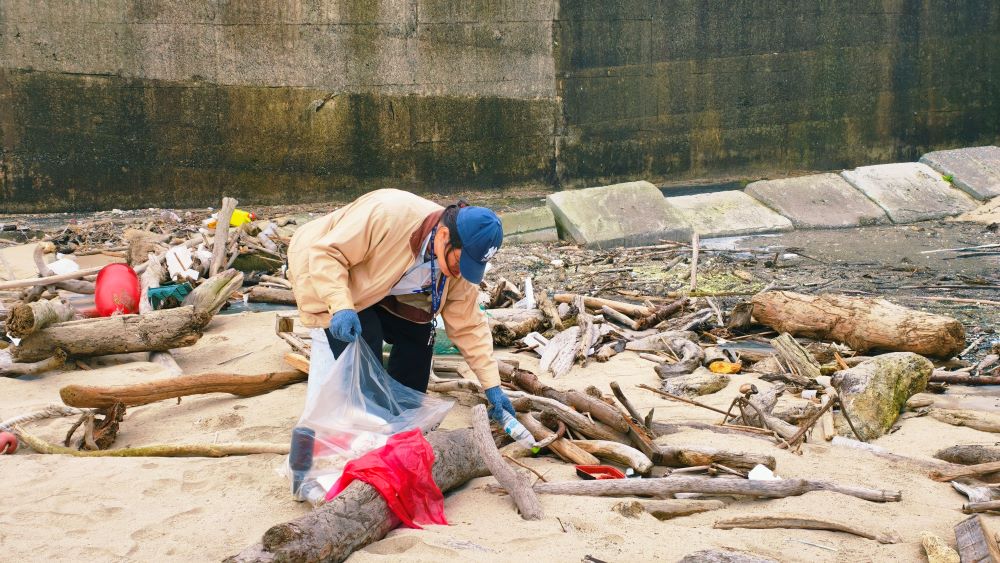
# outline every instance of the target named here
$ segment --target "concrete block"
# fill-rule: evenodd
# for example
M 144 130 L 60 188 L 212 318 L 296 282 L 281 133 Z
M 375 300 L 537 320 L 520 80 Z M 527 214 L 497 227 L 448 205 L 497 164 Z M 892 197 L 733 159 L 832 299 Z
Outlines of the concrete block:
M 543 206 L 522 211 L 506 213 L 501 216 L 504 230 L 504 242 L 514 244 L 534 242 L 554 242 L 558 240 L 558 235 L 554 215 L 549 207 Z
M 547 196 L 547 203 L 553 212 L 562 237 L 592 248 L 608 248 L 621 245 L 636 246 L 656 243 L 662 240 L 689 241 L 692 231 L 690 225 L 676 209 L 670 205 L 659 190 L 649 182 L 638 181 L 600 187 L 560 192 Z
M 841 228 L 890 223 L 885 211 L 835 173 L 827 173 L 793 178 L 760 181 L 749 184 L 745 190 L 747 194 L 789 219 L 796 228 Z
M 894 223 L 908 223 L 936 219 L 960 214 L 976 207 L 976 201 L 941 178 L 941 174 L 922 163 L 894 163 L 890 164 L 861 167 L 841 173 L 842 177 L 884 209 Z
M 986 200 L 1000 195 L 1000 146 L 982 146 L 951 150 L 938 151 L 925 154 L 920 161 L 944 175 L 950 175 L 954 185 L 979 200 Z
M 692 226 L 694 231 L 707 238 L 789 231 L 793 229 L 792 222 L 741 191 L 725 191 L 712 193 L 684 196 L 668 197 L 667 201 L 678 210 Z

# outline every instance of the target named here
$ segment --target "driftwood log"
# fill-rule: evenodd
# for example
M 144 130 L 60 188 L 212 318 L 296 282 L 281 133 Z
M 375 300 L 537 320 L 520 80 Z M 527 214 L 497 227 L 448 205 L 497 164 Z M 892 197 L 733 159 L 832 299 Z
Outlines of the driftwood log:
M 355 551 L 382 538 L 400 523 L 375 488 L 361 481 L 354 481 L 334 499 L 321 507 L 293 521 L 276 525 L 265 532 L 261 542 L 224 561 L 233 563 L 284 561 L 343 561 Z M 432 471 L 434 481 L 443 492 L 448 492 L 473 478 L 490 475 L 475 445 L 471 429 L 450 431 L 433 431 L 426 436 L 434 450 L 435 459 Z
M 31 334 L 54 324 L 70 321 L 75 317 L 76 311 L 73 307 L 63 300 L 57 298 L 49 300 L 42 300 L 15 306 L 11 311 L 6 321 L 7 332 L 17 338 L 23 338 Z
M 823 530 L 842 532 L 877 541 L 883 544 L 892 544 L 899 543 L 902 539 L 894 532 L 890 531 L 879 533 L 874 533 L 861 528 L 842 523 L 818 519 L 806 516 L 779 516 L 775 515 L 761 516 L 751 516 L 737 517 L 716 522 L 714 528 L 721 529 L 746 528 L 751 529 L 772 529 L 777 528 Z
M 584 297 L 584 303 L 585 307 L 595 310 L 600 310 L 603 306 L 607 306 L 617 311 L 634 318 L 646 317 L 656 312 L 645 306 L 632 304 L 594 297 Z M 556 294 L 553 300 L 557 303 L 563 303 L 572 304 L 580 296 L 573 294 Z
M 964 504 L 962 509 L 964 513 L 968 514 L 1000 511 L 1000 501 L 985 501 L 981 502 L 972 502 Z
M 614 510 L 628 517 L 636 517 L 645 512 L 662 521 L 678 517 L 724 508 L 726 503 L 718 500 L 654 500 L 621 502 L 614 506 Z
M 296 305 L 296 301 L 291 289 L 282 289 L 257 285 L 250 289 L 248 293 L 248 301 L 252 302 L 278 304 L 291 305 Z
M 741 495 L 764 498 L 780 498 L 802 495 L 809 492 L 825 490 L 856 497 L 873 502 L 896 502 L 901 500 L 901 493 L 891 491 L 844 485 L 830 482 L 799 479 L 785 479 L 774 481 L 756 481 L 734 478 L 671 477 L 653 479 L 602 480 L 549 483 L 537 483 L 532 487 L 539 493 L 550 494 L 596 496 L 624 496 L 643 495 L 665 497 L 678 493 L 700 493 L 730 495 Z
M 962 562 L 993 562 L 1000 561 L 1000 549 L 992 529 L 988 527 L 982 515 L 976 514 L 954 526 L 957 547 Z
M 487 311 L 487 319 L 495 343 L 499 346 L 515 346 L 518 340 L 530 333 L 543 329 L 546 318 L 542 312 L 536 309 L 491 309 Z
M 735 469 L 749 470 L 758 465 L 763 465 L 773 470 L 776 466 L 776 459 L 770 455 L 720 450 L 708 447 L 696 446 L 667 446 L 659 445 L 653 457 L 653 461 L 658 465 L 670 467 L 694 467 L 708 465 L 716 463 Z
M 73 279 L 55 283 L 52 287 L 80 294 L 95 294 L 95 286 L 94 282 L 78 279 Z M 35 247 L 33 254 L 33 258 L 40 277 L 49 277 L 55 275 L 46 262 L 45 257 L 44 245 L 40 244 Z
M 608 440 L 623 443 L 630 443 L 628 436 L 600 422 L 591 419 L 557 400 L 519 392 L 507 393 L 516 409 L 521 412 L 536 411 L 551 411 L 570 428 L 589 438 L 601 440 Z
M 167 276 L 168 271 L 164 269 L 163 261 L 153 253 L 149 253 L 146 263 L 146 268 L 142 273 L 140 277 L 140 289 L 139 314 L 145 314 L 154 310 L 149 298 L 149 290 L 160 287 L 162 282 Z
M 933 419 L 955 426 L 963 426 L 978 430 L 985 432 L 996 433 L 1000 433 L 1000 415 L 986 411 L 961 410 L 932 408 L 929 414 Z
M 499 484 L 506 490 L 513 500 L 522 517 L 526 520 L 541 520 L 545 515 L 537 496 L 528 482 L 521 478 L 503 459 L 497 449 L 490 428 L 486 407 L 480 404 L 473 407 L 472 411 L 473 433 L 474 442 L 483 461 Z
M 550 441 L 547 447 L 563 460 L 573 464 L 586 465 L 597 465 L 601 462 L 597 457 L 585 451 L 563 436 Z M 544 442 L 550 440 L 557 435 L 549 430 L 530 413 L 518 414 L 517 418 L 532 435 L 537 442 Z
M 940 450 L 934 454 L 935 458 L 952 463 L 964 465 L 972 465 L 1000 461 L 1000 447 L 983 445 L 957 445 Z
M 804 386 L 808 381 L 821 375 L 820 368 L 814 357 L 791 336 L 786 332 L 769 341 L 772 346 L 791 371 L 793 376 L 798 378 L 803 382 L 800 386 Z
M 213 277 L 224 269 L 227 264 L 227 249 L 229 237 L 228 233 L 232 216 L 238 202 L 235 198 L 224 197 L 222 201 L 221 207 L 216 216 L 216 224 L 213 242 L 213 257 L 210 266 L 210 277 Z
M 12 429 L 17 438 L 38 453 L 49 454 L 62 454 L 77 457 L 223 457 L 233 455 L 274 454 L 289 454 L 289 444 L 251 443 L 176 444 L 160 444 L 109 450 L 81 450 L 48 443 L 43 440 L 28 433 L 20 427 L 16 426 Z
M 35 362 L 11 362 L 9 353 L 5 350 L 0 352 L 0 375 L 4 376 L 15 377 L 25 375 L 34 375 L 61 368 L 65 364 L 66 358 L 66 354 L 61 350 L 55 349 L 52 356 Z
M 232 269 L 205 282 L 185 298 L 184 306 L 174 309 L 154 311 L 144 315 L 126 315 L 73 321 L 57 324 L 31 334 L 12 349 L 11 355 L 15 362 L 35 362 L 51 357 L 57 348 L 71 357 L 85 357 L 145 351 L 163 351 L 192 345 L 200 338 L 202 330 L 225 303 L 232 291 L 242 283 L 242 274 Z
M 960 352 L 965 346 L 965 331 L 961 323 L 954 318 L 922 312 L 900 306 L 881 299 L 826 294 L 817 296 L 780 291 L 759 293 L 752 298 L 754 319 L 778 331 L 821 340 L 831 340 L 844 343 L 860 353 L 871 350 L 908 351 L 926 356 L 948 358 Z
M 583 413 L 589 413 L 594 419 L 603 423 L 620 432 L 628 432 L 629 427 L 623 414 L 615 407 L 599 399 L 577 390 L 559 391 L 541 382 L 535 374 L 529 371 L 517 369 L 511 376 L 503 376 L 504 380 L 512 383 L 529 394 L 552 399 Z
M 600 458 L 609 460 L 631 468 L 641 475 L 647 475 L 653 466 L 652 461 L 640 451 L 627 445 L 616 442 L 601 440 L 573 440 L 574 444 L 583 450 Z
M 158 401 L 196 394 L 217 393 L 227 393 L 242 397 L 249 397 L 266 393 L 293 383 L 305 381 L 307 376 L 299 371 L 289 371 L 252 375 L 244 375 L 220 373 L 210 373 L 172 378 L 129 385 L 106 387 L 86 386 L 73 384 L 60 388 L 60 396 L 66 405 L 83 408 L 107 408 L 119 401 L 129 407 L 143 405 Z
M 992 473 L 1000 472 L 1000 461 L 991 462 L 960 467 L 960 468 L 949 470 L 937 470 L 931 471 L 929 475 L 933 480 L 944 482 L 953 480 L 964 477 L 975 477 Z
M 676 562 L 679 563 L 780 563 L 776 559 L 758 556 L 754 554 L 740 551 L 715 549 L 692 552 Z
M 1000 385 L 1000 376 L 974 375 L 970 375 L 966 373 L 953 374 L 935 370 L 927 382 L 934 383 L 945 383 L 959 385 Z

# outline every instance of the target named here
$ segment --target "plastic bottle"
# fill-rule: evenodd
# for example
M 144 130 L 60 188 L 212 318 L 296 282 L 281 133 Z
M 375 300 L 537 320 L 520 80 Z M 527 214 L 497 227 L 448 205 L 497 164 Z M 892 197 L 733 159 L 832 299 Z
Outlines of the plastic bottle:
M 503 411 L 502 419 L 501 423 L 505 432 L 519 444 L 529 450 L 536 454 L 539 450 L 533 437 L 529 431 L 512 415 L 506 411 Z
M 258 219 L 255 213 L 239 209 L 235 209 L 231 217 L 230 222 L 230 227 L 238 227 Z M 206 227 L 212 229 L 216 227 L 217 223 L 217 215 L 213 215 L 205 224 Z
M 289 466 L 292 472 L 292 496 L 300 500 L 306 500 L 300 493 L 300 489 L 303 485 L 308 472 L 312 468 L 315 433 L 312 429 L 302 426 L 293 428 L 289 459 Z
M 297 501 L 308 501 L 314 507 L 318 507 L 325 503 L 327 492 L 317 480 L 313 479 L 309 479 L 304 482 L 299 489 L 298 493 L 295 497 Z

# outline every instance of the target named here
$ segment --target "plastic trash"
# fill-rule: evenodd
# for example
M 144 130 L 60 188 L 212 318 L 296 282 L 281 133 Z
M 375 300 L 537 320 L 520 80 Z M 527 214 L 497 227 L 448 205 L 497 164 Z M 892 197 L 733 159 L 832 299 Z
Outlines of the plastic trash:
M 155 288 L 149 288 L 147 293 L 150 304 L 154 310 L 174 308 L 180 306 L 184 299 L 193 289 L 191 283 L 166 285 Z
M 279 471 L 289 479 L 294 492 L 311 480 L 331 484 L 342 474 L 347 464 L 372 450 L 384 446 L 394 434 L 413 429 L 428 431 L 437 426 L 454 404 L 405 387 L 386 373 L 380 361 L 365 343 L 359 340 L 349 344 L 338 359 L 334 359 L 323 329 L 312 329 L 312 349 L 305 407 L 296 426 L 291 451 Z M 302 448 L 307 447 L 303 435 L 309 432 L 313 434 L 308 468 Z M 301 490 L 298 495 L 299 500 L 308 500 Z
M 255 213 L 239 209 L 235 209 L 231 217 L 230 222 L 230 227 L 238 227 L 258 219 Z M 208 228 L 213 229 L 217 226 L 217 214 L 213 214 L 211 219 L 205 224 Z
M 331 500 L 355 480 L 362 480 L 378 490 L 390 508 L 405 526 L 420 529 L 419 524 L 447 524 L 444 513 L 443 494 L 434 481 L 432 471 L 434 460 L 434 450 L 418 428 L 390 436 L 384 446 L 348 463 L 342 475 L 326 495 L 326 500 Z
M 780 480 L 781 478 L 774 475 L 772 471 L 765 466 L 758 464 L 748 473 L 748 479 L 756 481 L 767 481 Z
M 521 446 L 532 451 L 533 453 L 537 453 L 539 450 L 531 433 L 512 415 L 508 411 L 503 411 L 501 423 L 505 432 Z
M 95 308 L 99 316 L 105 317 L 117 314 L 132 314 L 137 313 L 140 296 L 140 286 L 138 277 L 132 268 L 122 263 L 114 263 L 102 268 L 97 276 L 95 284 Z
M 525 286 L 524 294 L 524 298 L 513 304 L 513 308 L 518 309 L 536 309 L 536 302 L 534 294 L 532 281 L 530 276 L 525 278 L 524 288 Z
M 59 275 L 66 274 L 78 271 L 80 268 L 78 264 L 74 260 L 67 258 L 61 258 L 46 265 L 54 274 Z
M 196 270 L 192 269 L 193 261 L 192 251 L 183 245 L 178 245 L 167 250 L 165 254 L 165 260 L 170 278 L 176 281 L 196 281 L 200 276 L 200 272 Z

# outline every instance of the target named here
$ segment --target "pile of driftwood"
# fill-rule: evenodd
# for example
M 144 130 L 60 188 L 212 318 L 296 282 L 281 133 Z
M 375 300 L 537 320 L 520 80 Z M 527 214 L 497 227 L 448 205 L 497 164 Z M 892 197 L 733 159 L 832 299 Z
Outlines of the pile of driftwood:
M 670 444 L 669 434 L 691 428 L 762 438 L 775 435 L 783 445 L 796 444 L 815 421 L 805 421 L 801 428 L 778 420 L 780 433 L 770 428 L 775 419 L 770 414 L 778 391 L 752 396 L 719 425 L 681 422 L 665 424 L 639 412 L 619 385 L 611 380 L 606 391 L 594 387 L 563 392 L 544 383 L 537 374 L 501 360 L 501 377 L 522 424 L 531 432 L 541 450 L 574 465 L 616 464 L 645 479 L 551 482 L 541 478 L 535 484 L 504 461 L 520 465 L 515 459 L 529 453 L 513 443 L 496 452 L 496 447 L 510 441 L 499 429 L 490 430 L 483 406 L 475 406 L 473 431 L 432 432 L 429 437 L 438 456 L 433 474 L 444 492 L 474 477 L 491 473 L 525 519 L 545 517 L 537 495 L 554 494 L 648 497 L 661 500 L 640 500 L 620 508 L 626 512 L 645 511 L 664 519 L 721 508 L 724 502 L 673 498 L 678 492 L 714 496 L 747 496 L 764 499 L 798 495 L 817 490 L 833 491 L 875 502 L 900 501 L 900 492 L 803 479 L 753 480 L 747 475 L 755 468 L 775 469 L 774 456 L 707 447 Z M 357 482 L 332 502 L 295 521 L 277 525 L 265 533 L 260 544 L 249 547 L 229 561 L 309 560 L 315 558 L 340 561 L 357 549 L 384 536 L 398 522 L 372 487 Z M 514 333 L 559 330 L 551 342 L 574 326 L 582 333 L 595 324 L 607 324 L 596 318 L 596 307 L 624 306 L 620 303 L 557 295 L 554 301 L 567 305 L 559 316 L 562 328 L 546 327 L 555 317 L 532 323 L 531 330 L 518 326 L 513 318 L 497 319 L 498 308 L 489 310 L 494 329 Z M 888 543 L 899 541 L 893 533 L 861 530 L 846 523 L 826 521 L 803 515 L 735 518 L 719 522 L 718 527 L 776 527 L 837 530 Z M 437 356 L 429 391 L 466 394 L 476 402 L 482 402 L 478 383 L 466 378 L 468 367 L 457 357 Z M 304 334 L 295 334 L 292 315 L 280 316 L 276 330 L 295 350 L 285 358 L 304 373 L 308 371 L 309 342 Z M 660 308 L 630 310 L 637 320 L 661 313 L 652 327 L 674 318 L 684 323 L 670 328 L 696 328 L 686 316 L 686 303 L 677 302 L 667 314 Z M 603 334 L 611 341 L 634 342 L 642 338 L 642 331 L 620 326 Z M 589 354 L 584 353 L 571 359 L 584 361 Z M 578 333 L 575 351 L 582 350 Z
M 169 350 L 194 344 L 213 315 L 233 299 L 242 299 L 241 288 L 245 284 L 259 284 L 250 290 L 250 301 L 255 291 L 287 291 L 290 286 L 283 274 L 288 238 L 277 233 L 275 223 L 254 220 L 232 228 L 229 223 L 238 201 L 225 197 L 212 229 L 198 222 L 186 223 L 174 214 L 160 215 L 140 224 L 122 225 L 110 220 L 70 225 L 46 237 L 34 247 L 33 258 L 38 277 L 0 281 L 0 323 L 7 338 L 7 348 L 0 353 L 0 375 L 15 376 L 40 373 L 61 367 L 70 359 L 85 367 L 80 360 L 90 357 L 131 352 L 162 352 L 160 359 L 170 364 Z M 101 267 L 85 268 L 57 274 L 52 270 L 49 256 L 57 252 L 62 263 L 79 256 L 101 254 L 123 260 L 139 275 L 141 290 L 137 315 L 124 315 L 105 318 L 87 318 L 95 313 L 86 307 L 88 296 L 95 293 L 95 280 Z M 149 292 L 172 285 L 184 285 L 186 290 L 161 301 L 155 311 Z

